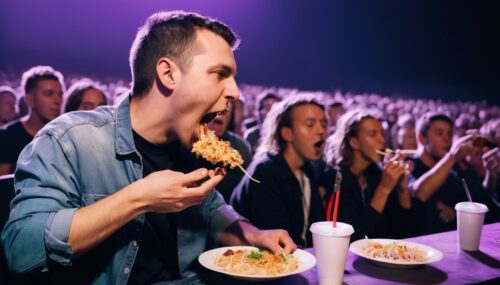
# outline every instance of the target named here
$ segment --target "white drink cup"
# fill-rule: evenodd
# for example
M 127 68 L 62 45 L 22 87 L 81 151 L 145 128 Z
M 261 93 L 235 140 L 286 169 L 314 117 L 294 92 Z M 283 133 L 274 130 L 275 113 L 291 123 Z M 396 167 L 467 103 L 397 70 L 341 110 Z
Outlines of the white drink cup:
M 468 202 L 460 202 L 455 205 L 455 209 L 457 212 L 457 225 L 458 239 L 459 247 L 464 250 L 469 251 L 477 251 L 479 248 L 481 233 L 484 220 L 486 212 L 488 212 L 488 207 L 484 204 Z
M 310 230 L 312 233 L 313 241 L 313 245 L 317 262 L 319 280 L 319 284 L 326 284 L 331 285 L 342 284 L 346 260 L 350 241 L 350 237 L 354 231 L 353 227 L 348 224 L 337 222 L 335 228 L 333 228 L 333 222 L 317 222 L 311 225 Z

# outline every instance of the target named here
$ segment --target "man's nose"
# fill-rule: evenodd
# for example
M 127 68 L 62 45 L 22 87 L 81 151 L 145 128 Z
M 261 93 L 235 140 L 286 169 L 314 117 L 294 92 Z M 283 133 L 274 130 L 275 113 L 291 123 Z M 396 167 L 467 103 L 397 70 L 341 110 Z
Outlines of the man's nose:
M 240 97 L 240 91 L 234 77 L 230 77 L 232 78 L 228 78 L 227 87 L 226 85 L 225 92 L 225 97 L 226 99 L 235 101 L 239 99 Z

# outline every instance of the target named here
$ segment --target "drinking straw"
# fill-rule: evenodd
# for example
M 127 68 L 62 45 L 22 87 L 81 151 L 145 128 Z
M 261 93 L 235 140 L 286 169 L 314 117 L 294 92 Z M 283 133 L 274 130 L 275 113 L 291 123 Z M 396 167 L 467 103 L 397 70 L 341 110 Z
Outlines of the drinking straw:
M 336 225 L 338 210 L 339 198 L 340 194 L 340 190 L 339 188 L 336 192 L 335 198 L 335 202 L 333 218 L 333 226 L 335 229 Z
M 469 202 L 473 203 L 472 199 L 471 198 L 470 192 L 467 184 L 464 178 L 462 178 L 462 183 L 466 193 L 467 197 L 469 201 Z
M 339 202 L 340 190 L 341 183 L 342 179 L 342 175 L 340 171 L 337 171 L 337 173 L 334 188 L 334 193 L 333 192 L 332 196 L 332 200 L 333 200 L 333 194 L 336 195 L 335 196 L 335 200 L 333 214 L 333 226 L 335 229 L 337 219 Z
M 340 186 L 342 178 L 340 171 L 338 171 L 336 175 L 335 183 L 334 184 L 333 191 L 328 203 L 327 208 L 326 214 L 327 214 L 326 220 L 329 221 L 333 221 L 333 215 L 334 202 L 337 201 L 336 196 L 336 194 L 340 188 Z

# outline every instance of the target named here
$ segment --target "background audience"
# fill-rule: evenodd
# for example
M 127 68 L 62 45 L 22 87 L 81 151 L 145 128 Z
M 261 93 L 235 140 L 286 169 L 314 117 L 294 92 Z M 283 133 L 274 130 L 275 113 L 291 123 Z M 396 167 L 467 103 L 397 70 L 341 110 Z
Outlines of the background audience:
M 38 131 L 46 124 L 60 115 L 62 96 L 64 89 L 64 80 L 62 74 L 49 66 L 36 66 L 23 73 L 21 84 L 29 111 L 27 115 L 6 125 L 0 132 L 0 175 L 9 174 L 14 172 L 16 163 L 19 155 L 23 149 L 33 138 Z

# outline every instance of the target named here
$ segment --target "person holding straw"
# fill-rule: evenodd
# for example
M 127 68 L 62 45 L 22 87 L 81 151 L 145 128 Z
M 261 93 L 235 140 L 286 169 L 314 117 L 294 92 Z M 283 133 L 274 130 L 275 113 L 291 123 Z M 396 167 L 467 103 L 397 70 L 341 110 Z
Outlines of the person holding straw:
M 380 237 L 404 237 L 403 222 L 412 218 L 412 202 L 408 187 L 408 179 L 411 169 L 411 165 L 404 162 L 404 156 L 397 151 L 387 154 L 385 162 L 379 153 L 385 146 L 384 132 L 381 123 L 377 116 L 364 110 L 351 110 L 340 117 L 338 122 L 336 131 L 328 138 L 325 148 L 325 160 L 328 166 L 322 175 L 321 190 L 326 193 L 325 198 L 329 201 L 335 182 L 336 172 L 340 171 L 342 175 L 342 181 L 340 187 L 341 196 L 339 200 L 338 211 L 338 221 L 352 225 L 356 231 L 351 238 L 352 241 L 360 239 L 366 235 L 371 238 Z

